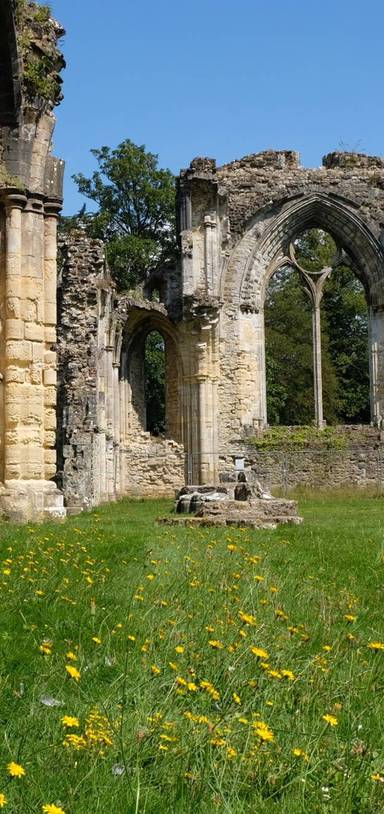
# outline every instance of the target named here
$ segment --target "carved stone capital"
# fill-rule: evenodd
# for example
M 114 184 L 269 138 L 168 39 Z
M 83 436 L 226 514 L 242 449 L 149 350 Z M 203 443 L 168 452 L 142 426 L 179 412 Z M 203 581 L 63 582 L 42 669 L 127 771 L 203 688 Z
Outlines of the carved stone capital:
M 62 208 L 62 202 L 57 200 L 52 199 L 45 201 L 44 206 L 44 213 L 45 217 L 49 217 L 58 219 Z
M 12 189 L 10 190 L 5 190 L 1 195 L 1 202 L 7 210 L 14 209 L 18 209 L 22 210 L 26 207 L 27 201 L 27 197 L 24 193 L 19 190 Z

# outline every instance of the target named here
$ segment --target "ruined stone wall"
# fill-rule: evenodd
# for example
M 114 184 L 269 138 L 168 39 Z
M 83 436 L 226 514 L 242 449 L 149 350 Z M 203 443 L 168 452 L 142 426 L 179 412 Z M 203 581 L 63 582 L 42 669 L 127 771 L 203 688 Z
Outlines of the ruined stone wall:
M 61 207 L 63 162 L 51 156 L 52 136 L 55 123 L 53 108 L 60 98 L 60 69 L 65 65 L 56 43 L 64 32 L 46 10 L 42 16 L 40 6 L 33 3 L 21 4 L 0 0 L 0 45 L 2 49 L 0 79 L 0 300 L 1 336 L 0 340 L 1 384 L 0 432 L 1 436 L 0 512 L 15 520 L 56 516 L 63 516 L 63 500 L 53 480 L 56 473 L 55 429 L 56 425 L 56 222 Z M 31 81 L 35 66 L 45 68 L 41 73 L 43 83 Z
M 336 436 L 340 442 L 327 448 L 325 444 L 319 447 L 319 443 L 309 443 L 304 447 L 290 448 L 283 444 L 279 445 L 274 444 L 269 448 L 258 448 L 253 444 L 244 442 L 233 445 L 226 455 L 220 456 L 220 479 L 224 481 L 235 478 L 235 458 L 244 459 L 244 465 L 250 479 L 260 480 L 263 485 L 273 491 L 277 489 L 287 491 L 299 487 L 305 487 L 315 489 L 331 489 L 356 487 L 373 489 L 381 492 L 384 488 L 384 435 L 371 427 L 356 426 L 338 430 Z
M 172 440 L 152 436 L 148 433 L 141 432 L 127 446 L 122 448 L 122 465 L 125 471 L 126 479 L 126 487 L 123 493 L 128 496 L 169 497 L 173 498 L 175 494 L 185 483 L 185 454 L 183 446 Z
M 107 500 L 114 500 L 125 495 L 172 496 L 184 481 L 184 449 L 178 439 L 154 437 L 145 431 L 146 415 L 144 393 L 144 351 L 145 337 L 150 330 L 166 328 L 166 344 L 172 344 L 164 306 L 124 295 L 117 295 L 105 264 L 103 243 L 87 237 L 84 231 L 78 230 L 62 237 L 62 265 L 58 295 L 58 371 L 59 375 L 58 420 L 59 483 L 64 492 L 66 505 L 72 511 L 89 508 Z M 170 424 L 178 427 L 180 422 L 178 380 L 174 356 L 170 352 L 168 378 Z
M 215 402 L 214 429 L 212 439 L 210 477 L 214 475 L 214 455 L 225 456 L 234 441 L 245 439 L 267 425 L 266 400 L 264 302 L 268 281 L 274 272 L 289 261 L 289 243 L 306 229 L 317 227 L 329 232 L 348 253 L 355 273 L 363 283 L 369 308 L 372 421 L 380 426 L 384 410 L 384 158 L 350 153 L 333 153 L 325 157 L 321 169 L 308 169 L 300 166 L 298 154 L 291 151 L 266 151 L 217 168 L 213 159 L 199 158 L 192 161 L 189 169 L 181 172 L 178 185 L 182 289 L 184 297 L 184 320 L 191 310 L 207 306 L 216 313 L 215 340 L 219 348 L 219 370 L 207 358 L 196 361 L 201 368 L 197 376 L 205 380 L 205 403 L 197 407 L 200 415 L 208 414 Z

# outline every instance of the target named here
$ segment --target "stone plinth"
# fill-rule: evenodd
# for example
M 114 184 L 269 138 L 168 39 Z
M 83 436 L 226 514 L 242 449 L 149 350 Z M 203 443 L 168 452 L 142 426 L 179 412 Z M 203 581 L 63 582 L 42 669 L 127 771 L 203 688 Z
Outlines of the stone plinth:
M 179 525 L 212 527 L 229 526 L 245 527 L 257 529 L 274 529 L 280 524 L 300 524 L 303 520 L 298 514 L 296 501 L 276 498 L 268 495 L 262 498 L 252 496 L 247 500 L 236 500 L 230 495 L 225 487 L 191 487 L 182 488 L 177 497 L 175 507 L 175 515 L 159 519 L 159 524 L 170 525 Z

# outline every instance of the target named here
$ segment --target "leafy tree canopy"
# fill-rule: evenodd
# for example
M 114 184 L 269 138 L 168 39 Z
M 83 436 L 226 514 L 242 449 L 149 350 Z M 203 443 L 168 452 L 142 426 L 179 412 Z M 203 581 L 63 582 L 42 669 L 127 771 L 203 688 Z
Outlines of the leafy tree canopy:
M 128 139 L 113 149 L 105 146 L 91 151 L 98 163 L 98 168 L 89 179 L 81 173 L 74 176 L 79 191 L 95 203 L 97 207 L 95 213 L 80 212 L 72 225 L 83 223 L 89 234 L 105 241 L 109 264 L 119 290 L 131 288 L 143 282 L 149 269 L 173 257 L 176 251 L 175 224 L 175 180 L 170 170 L 158 168 L 158 156 L 146 150 L 144 145 L 138 146 Z

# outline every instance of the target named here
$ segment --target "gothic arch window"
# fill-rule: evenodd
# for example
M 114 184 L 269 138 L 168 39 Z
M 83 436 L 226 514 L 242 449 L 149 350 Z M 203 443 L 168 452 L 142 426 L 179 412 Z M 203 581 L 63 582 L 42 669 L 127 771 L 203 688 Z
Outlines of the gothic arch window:
M 368 309 L 364 291 L 355 263 L 329 232 L 319 228 L 310 228 L 299 233 L 289 244 L 287 255 L 270 280 L 265 299 L 267 400 L 267 416 L 270 423 L 304 424 L 313 420 L 321 428 L 326 423 L 360 423 L 369 421 Z

